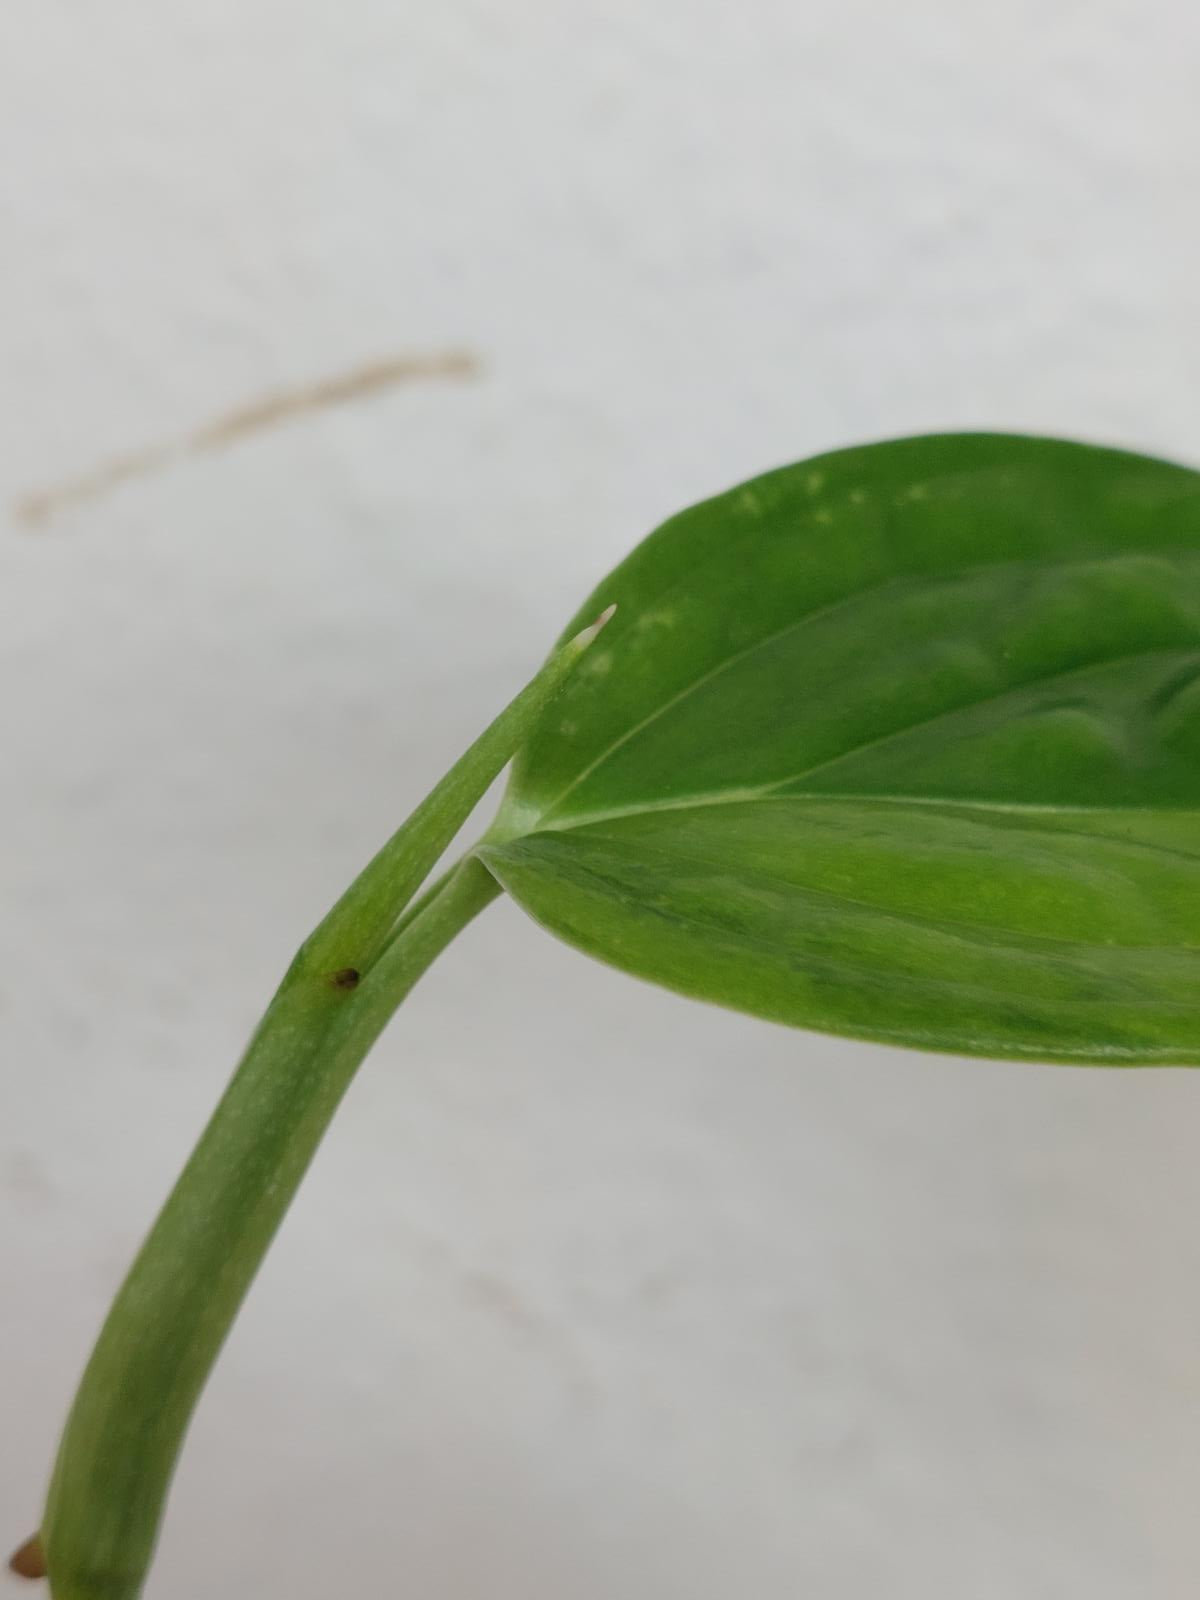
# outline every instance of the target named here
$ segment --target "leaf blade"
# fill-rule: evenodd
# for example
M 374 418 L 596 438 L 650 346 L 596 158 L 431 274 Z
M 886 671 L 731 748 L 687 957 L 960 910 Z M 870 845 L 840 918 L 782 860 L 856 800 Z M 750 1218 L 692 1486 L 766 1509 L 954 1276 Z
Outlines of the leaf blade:
M 1090 446 L 999 436 L 949 436 L 866 447 L 785 469 L 674 518 L 633 553 L 585 604 L 620 601 L 622 621 L 521 755 L 486 864 L 527 909 L 563 938 L 653 981 L 774 1019 L 937 1049 L 1066 1060 L 1197 1060 L 1200 814 L 1200 477 L 1181 467 Z M 841 890 L 811 877 L 822 850 L 847 879 Z M 922 873 L 927 906 L 919 915 L 901 902 Z M 1003 928 L 987 910 L 998 894 L 1017 924 Z M 879 904 L 860 901 L 865 880 L 889 889 Z

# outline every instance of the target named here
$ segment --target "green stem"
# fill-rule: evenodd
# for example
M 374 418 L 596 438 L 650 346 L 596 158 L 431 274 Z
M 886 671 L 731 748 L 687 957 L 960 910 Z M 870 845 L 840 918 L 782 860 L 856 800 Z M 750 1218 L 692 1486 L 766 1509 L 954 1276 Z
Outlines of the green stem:
M 315 1050 L 295 1060 L 291 1035 L 306 1019 L 278 1009 L 230 1084 L 116 1298 L 83 1378 L 63 1439 L 46 1509 L 43 1536 L 54 1600 L 132 1600 L 139 1593 L 151 1558 L 171 1474 L 195 1403 L 241 1302 L 354 1072 L 403 998 L 452 938 L 501 891 L 479 861 L 468 857 L 365 977 Z
M 303 946 L 296 960 L 312 970 L 363 972 L 386 941 L 399 914 L 434 867 L 488 787 L 529 734 L 578 661 L 616 609 L 610 606 L 596 621 L 563 646 L 456 763 L 348 889 Z
M 84 1374 L 60 1446 L 43 1522 L 42 1539 L 54 1600 L 136 1600 L 148 1569 L 173 1468 L 196 1401 L 258 1266 L 356 1069 L 418 978 L 459 931 L 501 891 L 474 856 L 459 862 L 404 914 L 404 908 L 492 781 L 530 732 L 607 617 L 608 613 L 558 652 L 444 778 L 354 882 L 298 952 L 215 1112 L 116 1297 Z

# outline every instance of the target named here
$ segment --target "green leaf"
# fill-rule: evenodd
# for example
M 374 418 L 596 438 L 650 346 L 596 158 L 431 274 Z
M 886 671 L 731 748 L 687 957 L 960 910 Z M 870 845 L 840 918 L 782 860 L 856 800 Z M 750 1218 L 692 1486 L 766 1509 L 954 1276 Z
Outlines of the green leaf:
M 566 632 L 614 601 L 619 612 L 519 757 L 499 821 L 479 852 L 492 873 L 542 925 L 591 954 L 669 988 L 783 1022 L 924 1048 L 998 1056 L 1121 1063 L 1200 1062 L 1200 474 L 1136 455 L 1046 439 L 972 435 L 910 439 L 839 452 L 770 474 L 675 517 L 650 536 L 594 593 Z

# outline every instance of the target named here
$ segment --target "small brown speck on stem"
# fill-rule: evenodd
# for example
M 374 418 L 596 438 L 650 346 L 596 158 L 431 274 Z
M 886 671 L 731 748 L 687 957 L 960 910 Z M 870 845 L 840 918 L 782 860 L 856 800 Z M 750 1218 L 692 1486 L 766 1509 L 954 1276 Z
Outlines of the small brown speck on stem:
M 335 987 L 342 989 L 354 989 L 360 981 L 361 975 L 359 971 L 352 967 L 346 967 L 332 974 L 332 981 Z
M 47 1568 L 40 1535 L 34 1534 L 11 1556 L 9 1564 L 11 1571 L 17 1575 L 29 1579 L 40 1579 L 46 1576 Z

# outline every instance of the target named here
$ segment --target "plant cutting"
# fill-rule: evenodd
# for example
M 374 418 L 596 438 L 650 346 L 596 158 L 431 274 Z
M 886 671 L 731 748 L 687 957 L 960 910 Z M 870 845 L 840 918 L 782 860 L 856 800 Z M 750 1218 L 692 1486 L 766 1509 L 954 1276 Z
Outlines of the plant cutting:
M 133 1600 L 142 1590 L 176 1457 L 202 1386 L 265 1251 L 355 1070 L 416 980 L 471 919 L 505 891 L 551 934 L 643 980 L 777 1022 L 925 1050 L 1051 1062 L 1131 1066 L 1200 1063 L 1200 473 L 1142 456 L 1069 442 L 1000 435 L 945 435 L 843 450 L 768 474 L 676 516 L 650 535 L 587 599 L 546 664 L 389 841 L 299 949 L 217 1109 L 121 1287 L 82 1380 L 63 1435 L 39 1537 L 20 1553 L 24 1571 L 47 1568 L 54 1600 Z M 491 781 L 511 761 L 510 782 L 494 822 L 441 877 L 426 882 Z

